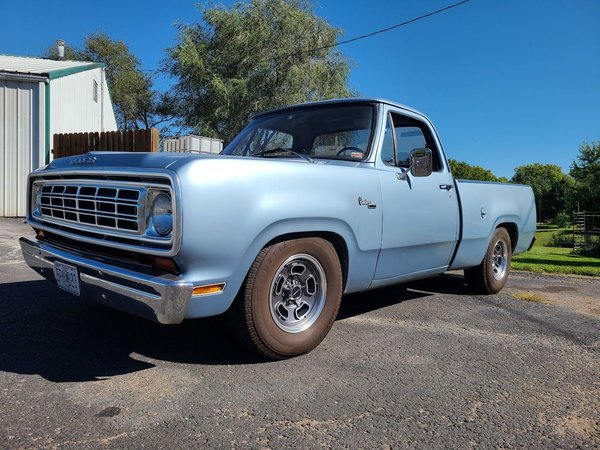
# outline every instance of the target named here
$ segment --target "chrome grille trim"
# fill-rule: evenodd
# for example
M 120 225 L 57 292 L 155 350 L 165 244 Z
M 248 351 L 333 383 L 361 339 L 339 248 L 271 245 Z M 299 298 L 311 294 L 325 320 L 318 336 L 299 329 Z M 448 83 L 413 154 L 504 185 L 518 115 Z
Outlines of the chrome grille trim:
M 140 212 L 143 208 L 146 191 L 143 187 L 125 187 L 119 186 L 109 187 L 89 183 L 85 184 L 57 182 L 48 181 L 35 183 L 41 188 L 40 195 L 40 214 L 44 219 L 57 220 L 120 231 L 131 234 L 142 234 L 145 227 Z
M 174 256 L 179 252 L 181 241 L 181 231 L 182 227 L 180 199 L 181 191 L 179 179 L 175 173 L 169 170 L 148 168 L 141 172 L 130 169 L 81 169 L 75 170 L 40 170 L 32 172 L 29 176 L 27 221 L 33 228 L 57 234 L 73 240 L 145 254 L 165 256 Z M 53 217 L 44 217 L 35 208 L 35 191 L 34 186 L 40 184 L 84 185 L 84 186 L 143 189 L 143 198 L 138 201 L 139 205 L 137 217 L 138 223 L 143 225 L 140 233 L 76 222 Z M 170 236 L 162 237 L 151 233 L 146 227 L 146 211 L 149 207 L 146 203 L 146 194 L 150 188 L 168 192 L 173 200 L 173 230 Z

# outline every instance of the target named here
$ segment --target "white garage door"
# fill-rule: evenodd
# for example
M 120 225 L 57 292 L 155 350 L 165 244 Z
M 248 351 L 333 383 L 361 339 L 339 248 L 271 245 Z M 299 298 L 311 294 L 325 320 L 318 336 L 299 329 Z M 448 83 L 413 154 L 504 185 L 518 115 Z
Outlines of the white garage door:
M 0 216 L 12 217 L 25 216 L 26 206 L 27 175 L 33 169 L 44 163 L 40 159 L 42 154 L 43 126 L 42 120 L 43 110 L 43 83 L 27 81 L 19 81 L 3 78 L 0 73 Z

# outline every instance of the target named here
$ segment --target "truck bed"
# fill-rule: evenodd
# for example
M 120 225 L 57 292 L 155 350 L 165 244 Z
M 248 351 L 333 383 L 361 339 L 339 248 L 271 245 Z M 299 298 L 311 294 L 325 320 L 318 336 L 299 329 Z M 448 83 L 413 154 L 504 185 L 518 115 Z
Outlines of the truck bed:
M 461 216 L 460 242 L 455 255 L 451 263 L 450 269 L 460 269 L 480 264 L 494 230 L 503 223 L 516 224 L 516 228 L 511 225 L 507 227 L 511 236 L 513 248 L 513 254 L 518 254 L 528 250 L 535 234 L 536 224 L 536 212 L 533 192 L 530 186 L 515 184 L 487 182 L 468 180 L 455 180 L 460 202 Z

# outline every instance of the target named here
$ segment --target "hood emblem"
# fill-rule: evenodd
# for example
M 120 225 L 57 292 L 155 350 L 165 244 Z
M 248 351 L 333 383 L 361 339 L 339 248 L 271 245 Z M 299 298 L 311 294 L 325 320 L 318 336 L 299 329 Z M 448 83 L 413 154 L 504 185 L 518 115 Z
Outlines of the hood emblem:
M 79 157 L 71 159 L 70 164 L 73 165 L 80 165 L 95 164 L 98 158 L 94 157 Z

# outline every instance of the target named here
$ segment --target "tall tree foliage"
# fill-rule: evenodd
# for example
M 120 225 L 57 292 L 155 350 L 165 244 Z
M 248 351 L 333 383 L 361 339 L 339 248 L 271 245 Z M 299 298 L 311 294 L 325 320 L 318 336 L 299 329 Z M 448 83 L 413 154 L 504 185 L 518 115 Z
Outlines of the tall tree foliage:
M 591 144 L 587 143 L 582 143 L 579 148 L 579 154 L 576 160 L 572 163 L 570 174 L 575 181 L 574 197 L 573 201 L 580 210 L 600 212 L 600 141 L 596 141 Z
M 96 33 L 87 36 L 81 49 L 69 46 L 65 46 L 65 59 L 104 63 L 106 67 L 106 77 L 119 128 L 126 129 L 151 128 L 170 119 L 166 106 L 168 103 L 164 97 L 154 90 L 151 76 L 140 70 L 140 60 L 131 53 L 127 45 L 122 41 L 112 39 L 104 33 Z M 58 59 L 57 49 L 53 47 L 47 50 L 45 56 L 52 59 Z
M 453 159 L 449 160 L 450 167 L 455 178 L 461 179 L 497 182 L 507 182 L 508 179 L 501 177 L 496 177 L 491 170 L 478 166 L 474 166 L 462 161 L 458 161 Z
M 512 179 L 512 182 L 526 184 L 531 186 L 536 197 L 538 220 L 542 220 L 555 219 L 559 212 L 570 209 L 569 199 L 574 183 L 573 179 L 568 175 L 564 174 L 559 166 L 554 164 L 545 164 L 536 163 L 527 165 L 518 166 Z
M 232 7 L 198 5 L 202 18 L 198 23 L 180 26 L 179 35 L 175 46 L 167 50 L 165 68 L 176 80 L 174 91 L 178 101 L 176 108 L 183 124 L 204 135 L 230 139 L 247 120 L 250 113 L 306 101 L 349 96 L 350 92 L 347 86 L 349 63 L 335 48 L 312 49 L 334 45 L 341 31 L 314 14 L 310 0 L 252 0 L 236 3 Z

